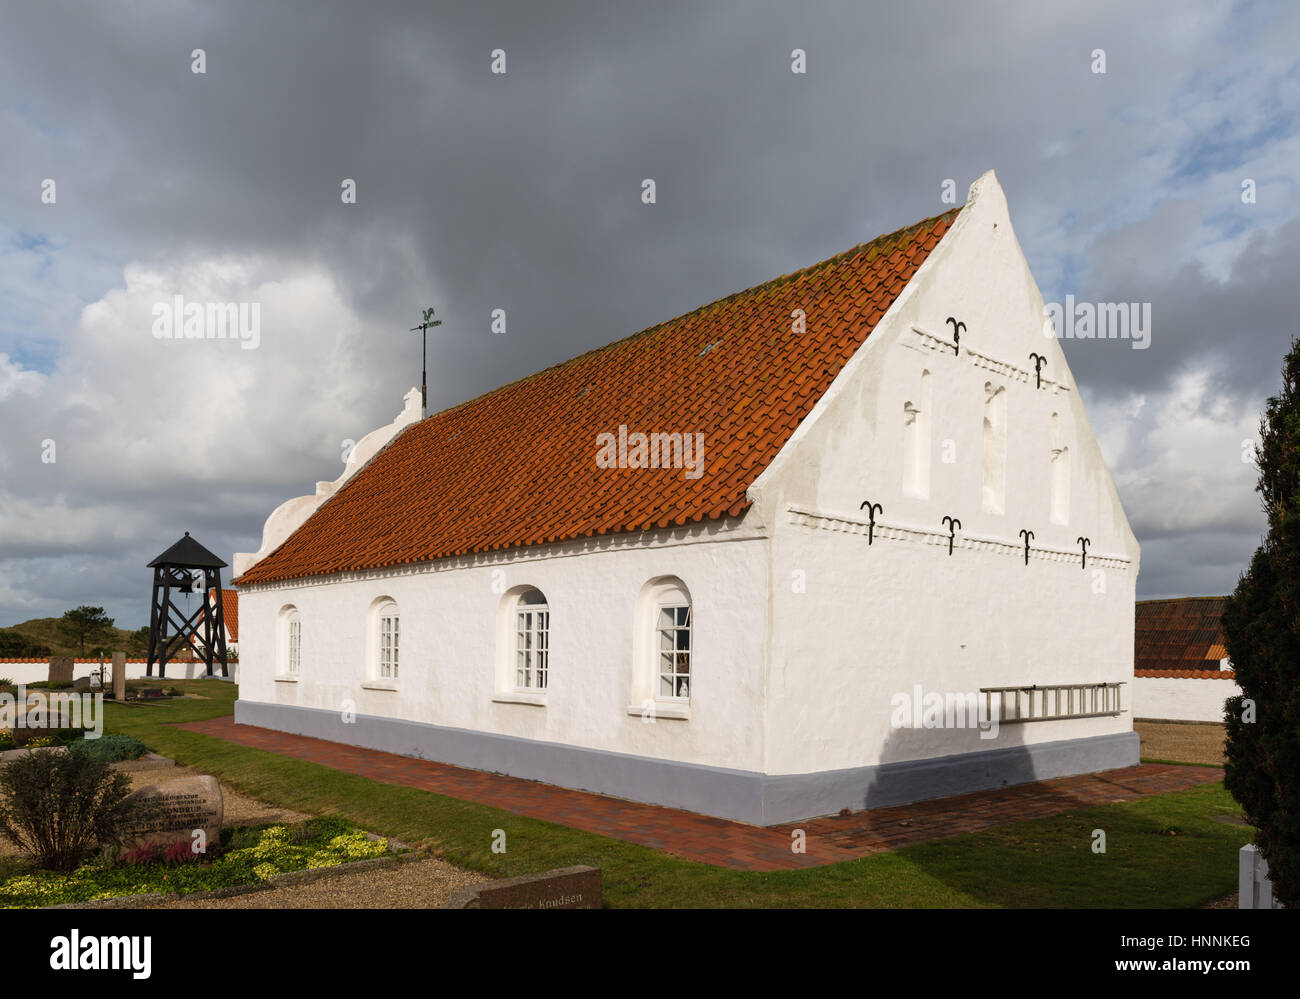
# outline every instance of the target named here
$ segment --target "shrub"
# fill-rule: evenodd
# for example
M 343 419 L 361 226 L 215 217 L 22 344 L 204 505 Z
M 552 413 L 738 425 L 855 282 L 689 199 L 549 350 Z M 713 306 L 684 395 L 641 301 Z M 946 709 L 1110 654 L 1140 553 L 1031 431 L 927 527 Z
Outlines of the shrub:
M 85 753 L 105 762 L 113 762 L 138 759 L 148 751 L 146 745 L 136 738 L 119 734 L 112 734 L 93 739 L 83 739 L 72 744 L 71 748 L 78 752 Z
M 126 775 L 111 770 L 108 763 L 86 752 L 35 750 L 0 767 L 0 834 L 33 856 L 39 866 L 58 871 L 73 870 L 92 845 L 106 846 L 120 844 L 133 826 L 148 819 L 156 802 L 129 797 L 130 782 Z

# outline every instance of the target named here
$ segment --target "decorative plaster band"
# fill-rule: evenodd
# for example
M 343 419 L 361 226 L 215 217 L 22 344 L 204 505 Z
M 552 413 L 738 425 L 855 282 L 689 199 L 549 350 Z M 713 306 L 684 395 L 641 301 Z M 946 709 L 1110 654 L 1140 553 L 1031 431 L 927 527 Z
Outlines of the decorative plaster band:
M 790 524 L 812 529 L 867 536 L 869 521 L 859 516 L 818 511 L 792 504 L 787 507 Z M 877 519 L 874 526 L 874 539 L 908 542 L 947 547 L 950 537 L 948 531 L 887 522 Z M 953 541 L 954 549 L 991 552 L 1023 559 L 1026 550 L 1023 543 L 958 532 Z M 1079 563 L 1080 551 L 1031 546 L 1029 550 L 1030 558 L 1043 561 Z M 1089 551 L 1087 564 L 1127 571 L 1132 561 L 1121 556 L 1098 554 Z
M 914 325 L 909 329 L 918 343 L 917 348 L 941 352 L 953 351 L 955 357 L 966 356 L 974 366 L 991 371 L 1007 379 L 1028 384 L 1035 381 L 1035 376 L 1033 371 L 996 359 L 965 346 L 958 353 L 956 342 Z M 1069 387 L 1046 376 L 1041 376 L 1042 388 L 1054 394 L 1070 391 Z

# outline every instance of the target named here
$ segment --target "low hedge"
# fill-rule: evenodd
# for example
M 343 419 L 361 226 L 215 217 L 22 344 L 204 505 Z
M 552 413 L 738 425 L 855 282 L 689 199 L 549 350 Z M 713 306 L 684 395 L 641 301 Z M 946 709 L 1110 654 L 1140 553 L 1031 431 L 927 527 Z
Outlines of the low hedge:
M 119 734 L 111 734 L 92 739 L 83 739 L 71 744 L 70 748 L 83 752 L 106 762 L 115 762 L 138 759 L 147 752 L 147 746 L 141 741 L 133 737 Z

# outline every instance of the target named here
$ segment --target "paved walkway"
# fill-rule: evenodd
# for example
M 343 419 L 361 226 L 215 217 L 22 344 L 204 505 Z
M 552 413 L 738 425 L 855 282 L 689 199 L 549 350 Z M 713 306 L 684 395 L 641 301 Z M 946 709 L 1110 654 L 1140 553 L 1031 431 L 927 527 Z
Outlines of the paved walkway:
M 1108 803 L 1182 790 L 1223 780 L 1222 769 L 1153 764 L 1029 784 L 767 828 L 535 782 L 234 723 L 232 716 L 177 725 L 181 728 L 247 746 L 291 756 L 369 778 L 490 805 L 514 813 L 640 844 L 691 860 L 738 870 L 766 871 L 814 867 L 927 841 Z M 791 852 L 793 829 L 806 831 L 806 853 Z

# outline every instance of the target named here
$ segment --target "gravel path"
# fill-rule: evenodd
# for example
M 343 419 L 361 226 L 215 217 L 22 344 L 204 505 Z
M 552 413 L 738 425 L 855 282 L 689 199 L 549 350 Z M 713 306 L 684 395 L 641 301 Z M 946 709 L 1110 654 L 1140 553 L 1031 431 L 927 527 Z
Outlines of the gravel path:
M 1224 762 L 1223 756 L 1225 732 L 1223 724 L 1210 723 L 1134 722 L 1134 730 L 1141 736 L 1141 758 L 1222 766 Z

